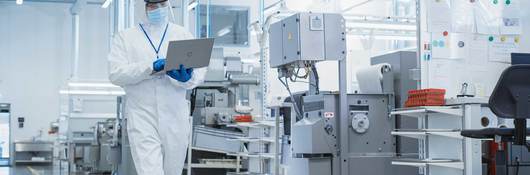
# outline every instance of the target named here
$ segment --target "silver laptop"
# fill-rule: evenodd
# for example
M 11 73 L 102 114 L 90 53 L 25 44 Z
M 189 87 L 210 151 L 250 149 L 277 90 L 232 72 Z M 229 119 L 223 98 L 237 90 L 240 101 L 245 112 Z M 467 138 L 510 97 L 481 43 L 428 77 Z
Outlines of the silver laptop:
M 164 73 L 172 70 L 179 69 L 181 64 L 186 68 L 193 68 L 208 67 L 210 60 L 214 43 L 214 38 L 204 38 L 206 39 L 183 40 L 175 41 L 171 41 L 170 40 L 166 57 L 166 63 L 163 71 L 153 73 L 155 74 Z

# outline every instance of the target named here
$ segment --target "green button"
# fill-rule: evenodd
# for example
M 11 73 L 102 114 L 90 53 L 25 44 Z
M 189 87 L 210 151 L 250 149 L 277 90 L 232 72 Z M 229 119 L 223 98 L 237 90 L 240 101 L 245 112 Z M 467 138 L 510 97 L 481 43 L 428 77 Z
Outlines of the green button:
M 498 0 L 494 0 L 493 2 L 494 4 L 498 4 Z
M 509 5 L 511 4 L 511 1 L 510 0 L 506 0 L 506 4 Z
M 494 37 L 492 36 L 490 36 L 489 39 L 490 42 L 494 41 Z

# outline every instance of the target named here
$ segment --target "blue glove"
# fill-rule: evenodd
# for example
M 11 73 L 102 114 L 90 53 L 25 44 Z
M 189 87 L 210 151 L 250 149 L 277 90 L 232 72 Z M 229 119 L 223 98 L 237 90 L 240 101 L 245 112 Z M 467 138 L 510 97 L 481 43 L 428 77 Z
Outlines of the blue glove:
M 162 71 L 164 69 L 165 65 L 166 59 L 157 59 L 157 60 L 153 62 L 153 70 L 156 72 Z
M 167 75 L 176 80 L 182 82 L 186 82 L 190 80 L 192 76 L 193 70 L 193 68 L 191 68 L 185 69 L 183 65 L 181 64 L 179 69 L 177 70 L 173 70 L 166 72 Z

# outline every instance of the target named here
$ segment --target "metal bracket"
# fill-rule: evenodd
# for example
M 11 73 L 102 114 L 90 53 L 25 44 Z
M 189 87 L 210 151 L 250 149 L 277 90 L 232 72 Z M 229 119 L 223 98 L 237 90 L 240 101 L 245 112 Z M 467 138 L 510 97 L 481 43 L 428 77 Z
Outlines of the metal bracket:
M 87 0 L 76 0 L 73 4 L 71 8 L 70 9 L 70 13 L 73 15 L 78 15 L 83 9 L 87 4 Z

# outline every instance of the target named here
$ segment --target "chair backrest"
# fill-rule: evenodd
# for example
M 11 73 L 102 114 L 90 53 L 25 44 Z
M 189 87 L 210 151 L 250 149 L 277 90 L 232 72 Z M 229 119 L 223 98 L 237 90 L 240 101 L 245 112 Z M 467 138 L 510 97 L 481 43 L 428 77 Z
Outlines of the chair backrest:
M 523 64 L 519 65 L 514 65 L 504 70 L 498 81 L 496 86 L 489 100 L 489 106 L 493 113 L 502 118 L 525 119 L 530 117 L 530 64 Z

